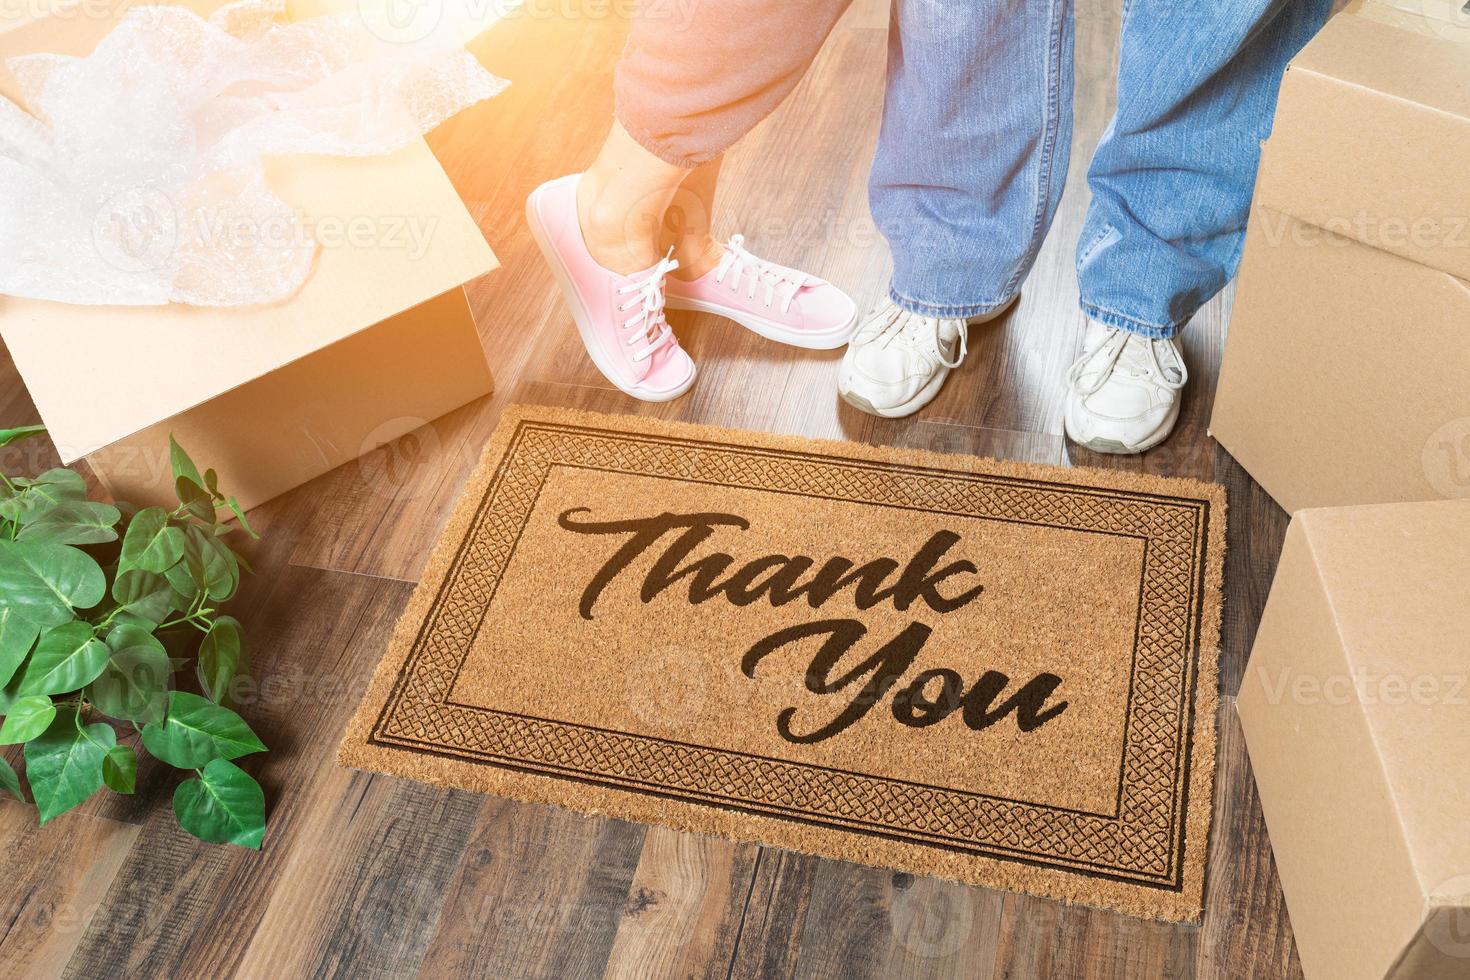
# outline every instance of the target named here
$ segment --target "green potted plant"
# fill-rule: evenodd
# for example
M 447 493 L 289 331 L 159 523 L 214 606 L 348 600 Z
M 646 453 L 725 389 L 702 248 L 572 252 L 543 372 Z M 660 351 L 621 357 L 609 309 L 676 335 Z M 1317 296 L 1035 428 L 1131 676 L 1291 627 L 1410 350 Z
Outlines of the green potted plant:
M 203 840 L 259 848 L 264 830 L 264 797 L 257 782 L 232 761 L 266 747 L 228 703 L 231 683 L 244 664 L 245 648 L 240 622 L 217 611 L 237 590 L 246 562 L 224 540 L 236 530 L 255 537 L 236 501 L 220 493 L 214 470 L 201 471 L 175 442 L 171 462 L 179 504 L 174 510 L 90 501 L 81 475 L 61 467 L 30 478 L 0 474 L 0 745 L 22 745 L 25 778 L 43 824 L 102 790 L 133 793 L 139 750 L 192 775 L 177 787 L 172 804 L 180 826 Z M 0 755 L 0 787 L 24 801 L 21 778 L 9 761 Z M 0 447 L 43 433 L 42 426 L 0 430 Z M 200 693 L 184 690 L 179 681 L 191 674 Z M 236 520 L 219 520 L 224 509 Z

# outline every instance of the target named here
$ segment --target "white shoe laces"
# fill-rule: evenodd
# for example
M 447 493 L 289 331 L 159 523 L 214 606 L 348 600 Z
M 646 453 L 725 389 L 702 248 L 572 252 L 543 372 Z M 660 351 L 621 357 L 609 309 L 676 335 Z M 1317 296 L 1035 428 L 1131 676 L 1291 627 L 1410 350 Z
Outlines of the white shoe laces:
M 952 362 L 943 356 L 943 342 L 939 334 L 944 320 L 912 313 L 893 306 L 891 318 L 869 342 L 878 343 L 880 350 L 895 345 L 918 356 L 931 368 L 941 365 L 949 369 L 958 368 L 967 355 L 967 323 L 957 320 L 958 355 Z
M 1187 368 L 1170 340 L 1149 338 L 1117 328 L 1109 328 L 1109 333 L 1102 344 L 1078 359 L 1069 370 L 1066 380 L 1072 391 L 1084 397 L 1094 394 L 1111 379 L 1115 370 L 1120 367 L 1132 377 L 1147 380 L 1161 388 L 1178 391 L 1184 387 L 1188 379 Z M 1166 369 L 1160 358 L 1160 344 L 1166 349 L 1173 369 Z
M 716 269 L 715 283 L 723 284 L 728 276 L 730 289 L 738 291 L 743 279 L 747 284 L 746 296 L 750 299 L 756 298 L 758 288 L 764 287 L 765 306 L 769 308 L 779 296 L 781 313 L 787 313 L 795 294 L 812 281 L 806 274 L 758 258 L 743 247 L 744 235 L 736 234 L 725 244 L 726 252 Z
M 631 348 L 642 342 L 646 345 L 634 351 L 632 358 L 636 363 L 646 360 L 658 349 L 673 340 L 673 333 L 664 316 L 665 291 L 664 282 L 666 275 L 678 267 L 679 263 L 671 257 L 672 250 L 653 267 L 645 278 L 618 287 L 617 292 L 621 295 L 633 294 L 634 298 L 618 306 L 618 312 L 625 312 L 637 308 L 639 312 L 622 323 L 622 329 L 631 333 L 626 342 Z

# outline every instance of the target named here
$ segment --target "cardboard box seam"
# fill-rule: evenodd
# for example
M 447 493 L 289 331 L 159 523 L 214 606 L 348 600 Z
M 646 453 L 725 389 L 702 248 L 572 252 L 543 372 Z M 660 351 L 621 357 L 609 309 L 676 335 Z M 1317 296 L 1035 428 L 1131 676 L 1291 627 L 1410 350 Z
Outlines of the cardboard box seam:
M 1325 73 L 1305 65 L 1293 65 L 1288 67 L 1286 74 L 1288 76 L 1293 72 L 1300 72 L 1343 87 L 1348 87 L 1372 97 L 1378 97 L 1403 106 L 1441 116 L 1456 122 L 1470 124 L 1470 116 L 1448 111 L 1439 107 L 1410 99 L 1397 94 L 1370 87 L 1354 80 Z M 1412 37 L 1412 33 L 1391 25 L 1383 25 Z

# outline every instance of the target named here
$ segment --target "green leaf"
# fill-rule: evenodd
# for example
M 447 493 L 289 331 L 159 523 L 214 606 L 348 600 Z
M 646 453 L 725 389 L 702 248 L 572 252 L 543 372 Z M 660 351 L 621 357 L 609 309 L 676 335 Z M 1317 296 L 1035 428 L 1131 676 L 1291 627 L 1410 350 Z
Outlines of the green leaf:
M 73 609 L 86 609 L 95 605 L 106 595 L 106 578 L 97 562 L 84 552 L 69 546 L 49 543 L 0 541 L 0 596 L 15 613 L 42 626 L 56 626 L 74 619 Z
M 122 572 L 113 584 L 112 597 L 119 604 L 120 610 L 115 616 L 115 621 L 135 625 L 144 625 L 151 629 L 164 621 L 177 604 L 175 593 L 165 576 L 135 568 Z
M 115 731 L 106 723 L 95 723 L 79 729 L 75 709 L 66 708 L 57 712 L 55 719 L 45 732 L 25 745 L 24 752 L 27 768 L 27 778 L 39 809 L 41 825 L 83 802 L 103 785 L 102 759 L 116 743 Z
M 45 492 L 57 501 L 67 499 L 82 500 L 86 499 L 86 489 L 85 480 L 75 471 L 62 467 L 58 467 L 46 471 L 34 477 L 16 477 L 11 479 L 14 484 L 21 487 L 45 488 Z
M 137 513 L 126 529 L 119 561 L 119 570 L 137 569 L 147 572 L 162 573 L 177 563 L 184 556 L 185 536 L 181 529 L 169 525 L 167 513 L 161 507 L 149 507 Z
M 32 478 L 15 478 L 11 481 L 18 487 L 25 488 L 26 503 L 20 518 L 21 523 L 27 523 L 46 511 L 64 502 L 87 502 L 85 480 L 77 472 L 64 468 L 55 468 Z
M 196 535 L 186 534 L 184 552 L 180 561 L 165 572 L 165 577 L 174 591 L 178 595 L 180 608 L 188 608 L 198 594 L 205 589 L 204 557 Z
M 20 696 L 19 691 L 20 677 L 16 676 L 4 688 L 0 688 L 0 715 L 5 714 Z
M 217 703 L 224 700 L 238 669 L 243 648 L 243 635 L 239 622 L 232 617 L 220 616 L 214 622 L 201 643 L 199 651 L 198 673 L 201 685 L 208 696 Z
M 106 786 L 115 792 L 122 794 L 132 794 L 135 790 L 137 761 L 135 751 L 128 745 L 117 745 L 107 751 L 102 766 L 103 779 Z
M 96 707 L 106 715 L 143 724 L 163 721 L 168 705 L 168 682 L 172 674 L 168 656 L 162 644 L 146 629 L 132 625 L 123 625 L 114 629 L 107 637 L 107 645 L 111 652 L 103 671 L 91 684 L 88 695 Z
M 21 789 L 19 778 L 9 761 L 0 755 L 0 787 L 9 792 L 22 803 L 26 802 L 25 797 Z
M 46 511 L 21 529 L 17 540 L 49 542 L 58 544 L 83 545 L 106 543 L 116 540 L 118 536 L 115 527 L 121 515 L 117 508 L 106 504 L 87 501 L 64 501 Z
M 36 624 L 22 618 L 11 607 L 0 607 L 0 687 L 8 684 L 31 651 L 40 629 Z M 0 601 L 5 601 L 4 597 L 0 597 Z
M 173 476 L 177 479 L 182 478 L 188 479 L 197 487 L 202 489 L 205 485 L 205 481 L 193 461 L 171 435 L 170 440 L 170 456 Z
M 50 698 L 45 696 L 26 696 L 18 699 L 10 706 L 0 729 L 0 744 L 7 745 L 27 742 L 44 732 L 55 718 L 56 710 Z
M 201 487 L 186 477 L 179 477 L 176 481 L 176 494 L 190 515 L 212 526 L 216 521 L 215 505 L 212 497 Z
M 188 529 L 190 538 L 197 538 L 197 546 L 201 555 L 204 586 L 211 599 L 220 602 L 228 600 L 238 588 L 240 577 L 238 564 L 234 553 L 224 542 L 196 527 L 192 527 Z
M 108 664 L 109 648 L 95 637 L 89 625 L 78 620 L 52 628 L 42 634 L 20 680 L 19 692 L 22 696 L 56 694 L 78 690 L 94 680 Z
M 46 433 L 45 425 L 31 425 L 9 429 L 0 429 L 0 448 L 27 438 Z
M 231 496 L 226 499 L 226 504 L 237 519 L 241 527 L 251 539 L 259 540 L 259 536 L 250 525 L 247 520 L 244 511 L 235 497 Z
M 173 802 L 175 814 L 181 827 L 202 840 L 215 843 L 229 843 L 258 850 L 262 842 L 265 824 L 264 794 L 257 782 L 235 764 L 217 758 L 206 765 L 200 778 L 186 780 L 176 790 Z
M 67 500 L 86 501 L 85 481 L 77 473 L 59 467 L 35 477 L 12 477 L 4 486 L 4 492 L 0 496 L 0 517 L 21 524 L 29 522 L 60 503 Z
M 143 744 L 151 754 L 172 766 L 183 769 L 198 768 L 214 758 L 232 759 L 248 754 L 265 750 L 265 746 L 242 719 L 233 711 L 188 692 L 174 691 L 169 694 L 168 714 L 163 724 L 151 723 L 142 728 Z

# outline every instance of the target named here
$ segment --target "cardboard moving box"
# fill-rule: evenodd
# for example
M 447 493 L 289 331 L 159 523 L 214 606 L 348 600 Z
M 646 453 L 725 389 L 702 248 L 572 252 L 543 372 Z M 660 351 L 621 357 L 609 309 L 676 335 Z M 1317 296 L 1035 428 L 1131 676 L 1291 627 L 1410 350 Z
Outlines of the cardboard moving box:
M 1265 144 L 1210 432 L 1289 512 L 1304 507 L 1470 497 L 1470 179 L 1470 46 L 1427 27 L 1413 31 L 1372 19 L 1340 14 L 1299 54 L 1285 76 L 1273 132 Z
M 143 505 L 172 499 L 167 439 L 172 432 L 199 463 L 219 471 L 221 486 L 248 507 L 265 501 L 492 391 L 492 377 L 461 285 L 497 267 L 486 241 L 426 145 L 418 141 L 389 156 L 359 158 L 291 157 L 268 161 L 269 186 L 323 239 L 312 274 L 295 298 L 275 305 L 225 309 L 184 307 L 86 307 L 0 297 L 0 332 L 65 463 L 84 457 L 115 497 Z M 111 18 L 56 15 L 0 34 L 0 58 L 33 51 L 85 54 L 112 27 Z M 0 94 L 16 98 L 13 79 L 0 67 Z M 190 5 L 205 14 L 220 2 L 200 0 Z
M 1470 976 L 1470 548 L 1470 501 L 1438 502 L 1300 511 L 1291 526 L 1237 702 L 1303 970 L 1309 980 L 1460 978 Z

